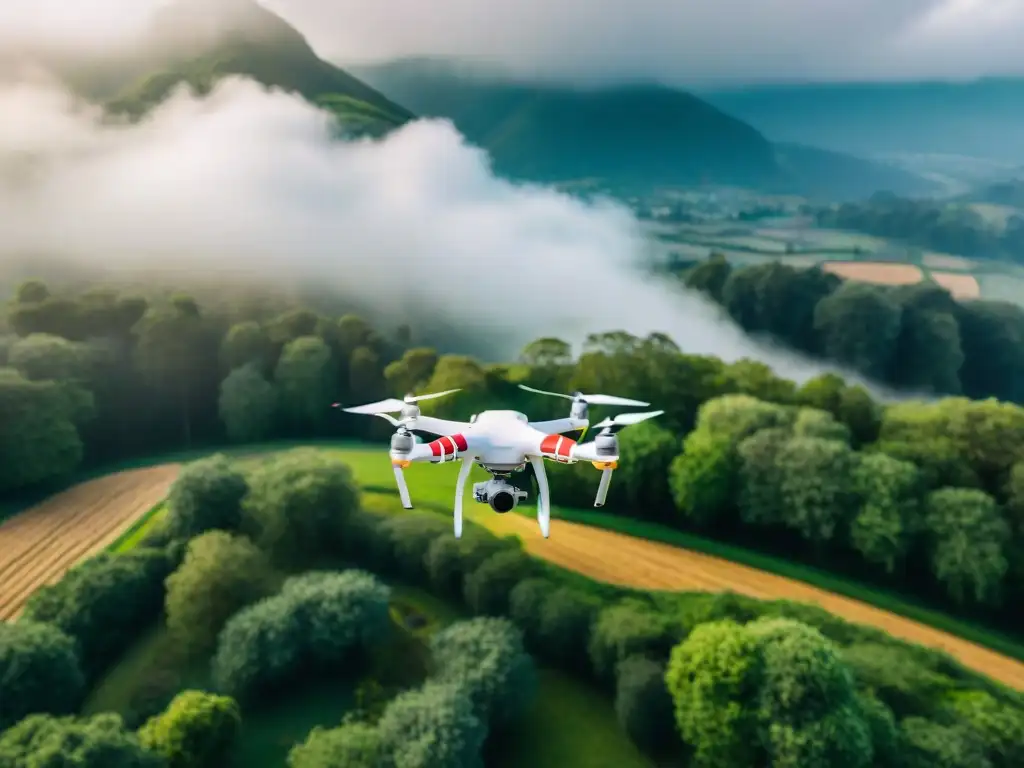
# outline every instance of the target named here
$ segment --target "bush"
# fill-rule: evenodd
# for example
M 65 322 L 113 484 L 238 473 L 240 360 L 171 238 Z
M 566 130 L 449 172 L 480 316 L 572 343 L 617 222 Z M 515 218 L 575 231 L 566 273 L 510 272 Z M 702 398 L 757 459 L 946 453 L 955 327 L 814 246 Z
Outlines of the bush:
M 593 624 L 601 607 L 600 601 L 571 588 L 561 587 L 549 592 L 541 607 L 537 631 L 540 647 L 545 657 L 565 668 L 581 672 L 588 672 L 588 648 Z
M 642 604 L 632 600 L 625 600 L 600 611 L 590 635 L 588 651 L 593 670 L 598 679 L 610 685 L 614 683 L 617 664 L 628 656 L 645 655 L 655 658 L 663 658 L 667 656 L 676 639 L 666 621 Z
M 227 764 L 230 751 L 241 725 L 241 714 L 236 702 L 232 698 L 195 691 L 185 691 L 174 698 L 166 712 L 150 720 L 139 730 L 138 737 L 143 746 L 166 759 L 169 768 L 217 768 Z
M 427 553 L 433 542 L 443 536 L 454 539 L 449 523 L 440 516 L 432 514 L 407 514 L 389 518 L 381 526 L 381 531 L 387 538 L 391 547 L 392 559 L 398 576 L 410 582 L 415 583 L 423 580 L 426 575 L 426 568 L 425 564 Z
M 432 586 L 440 593 L 447 596 L 463 596 L 465 577 L 474 571 L 489 557 L 512 546 L 507 541 L 475 528 L 467 528 L 460 540 L 449 534 L 436 537 L 429 545 L 424 562 L 426 572 Z
M 900 724 L 900 732 L 903 745 L 902 766 L 906 768 L 934 768 L 940 766 L 979 768 L 994 768 L 986 756 L 983 742 L 976 733 L 960 725 L 950 726 L 918 717 L 904 719 Z
M 0 623 L 0 732 L 31 713 L 47 713 L 55 715 L 71 714 L 79 708 L 85 689 L 85 682 L 76 653 L 74 641 L 58 629 L 50 625 L 23 620 L 17 623 Z
M 112 714 L 102 714 L 89 718 L 57 718 L 47 715 L 32 715 L 0 734 L 0 765 L 4 768 L 67 767 L 82 768 L 165 768 L 167 764 L 162 757 L 143 748 L 134 734 L 126 731 L 120 718 Z
M 337 728 L 330 729 L 316 728 L 309 734 L 304 742 L 296 746 L 290 751 L 287 764 L 289 768 L 326 768 L 331 765 L 347 768 L 380 768 L 382 762 L 380 733 L 377 728 L 364 723 L 350 723 Z
M 360 571 L 348 571 L 343 573 L 313 572 L 289 579 L 278 596 L 265 599 L 243 610 L 230 619 L 221 633 L 212 667 L 215 682 L 221 691 L 240 699 L 260 691 L 299 681 L 309 674 L 354 669 L 356 663 L 387 636 L 391 628 L 388 602 L 390 590 L 371 575 Z
M 549 595 L 559 587 L 551 580 L 540 577 L 526 579 L 515 586 L 509 594 L 509 615 L 522 632 L 527 646 L 531 648 L 539 648 L 540 644 L 539 634 L 542 610 L 545 602 Z
M 243 506 L 243 527 L 256 542 L 280 561 L 288 563 L 308 563 L 313 556 L 344 554 L 348 519 L 359 507 L 359 493 L 350 468 L 333 457 L 311 449 L 299 449 L 287 453 L 258 467 L 250 476 L 250 492 Z
M 508 596 L 519 582 L 536 574 L 538 567 L 537 562 L 521 551 L 501 551 L 489 557 L 465 579 L 464 595 L 467 605 L 477 614 L 500 616 L 507 614 L 509 606 Z
M 219 454 L 208 458 L 190 463 L 184 467 L 171 487 L 168 499 L 167 529 L 172 536 L 187 539 L 210 530 L 237 530 L 240 524 L 242 503 L 249 487 L 244 476 L 224 455 Z
M 879 643 L 857 643 L 842 649 L 841 655 L 853 672 L 856 680 L 861 686 L 869 690 L 900 719 L 910 716 L 926 716 L 932 713 L 944 692 L 954 687 L 954 681 L 947 677 L 924 666 L 906 650 L 894 645 L 883 645 Z
M 378 723 L 381 750 L 388 764 L 401 768 L 483 768 L 481 751 L 487 735 L 486 725 L 475 715 L 469 695 L 456 684 L 448 684 L 431 681 L 419 689 L 400 694 L 388 705 Z
M 1024 764 L 1024 707 L 998 701 L 989 694 L 979 691 L 955 693 L 949 708 L 959 720 L 971 728 L 980 738 L 987 756 L 994 768 L 1018 768 Z
M 476 715 L 487 725 L 493 728 L 505 726 L 520 716 L 530 704 L 536 692 L 536 672 L 532 658 L 524 651 L 521 632 L 507 619 L 486 617 L 455 623 L 435 635 L 431 640 L 430 646 L 437 670 L 436 679 L 442 682 L 456 683 L 470 696 Z
M 272 593 L 279 581 L 264 553 L 245 537 L 234 536 L 224 531 L 210 531 L 189 542 L 184 562 L 167 580 L 165 610 L 168 629 L 185 650 L 194 656 L 206 654 L 215 647 L 217 636 L 229 618 L 242 608 Z
M 619 724 L 634 743 L 648 754 L 665 754 L 671 747 L 679 745 L 679 738 L 676 734 L 672 700 L 665 685 L 665 665 L 641 656 L 632 656 L 623 660 L 618 666 L 615 701 L 615 708 Z
M 159 616 L 164 599 L 164 582 L 173 567 L 167 551 L 144 548 L 117 555 L 104 553 L 72 569 L 58 583 L 38 590 L 27 602 L 22 619 L 53 624 L 77 642 L 80 660 L 87 683 L 94 681 L 134 643 L 142 633 L 150 628 Z

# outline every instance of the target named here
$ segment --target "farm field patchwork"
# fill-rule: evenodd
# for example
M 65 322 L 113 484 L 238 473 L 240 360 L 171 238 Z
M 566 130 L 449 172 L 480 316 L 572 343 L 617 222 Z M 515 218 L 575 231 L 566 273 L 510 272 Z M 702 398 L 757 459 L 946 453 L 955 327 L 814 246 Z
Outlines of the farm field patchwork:
M 56 581 L 77 562 L 106 548 L 147 511 L 165 497 L 178 471 L 178 465 L 165 465 L 110 475 L 78 485 L 53 497 L 31 509 L 0 524 L 0 621 L 15 618 L 30 595 L 38 588 Z
M 973 275 L 931 271 L 931 276 L 933 280 L 948 291 L 955 299 L 975 299 L 981 297 L 981 290 L 977 279 Z
M 830 261 L 823 266 L 823 270 L 847 279 L 871 283 L 897 285 L 908 285 L 915 284 L 921 281 L 923 276 L 919 267 L 913 265 L 889 263 Z
M 529 552 L 555 564 L 604 582 L 644 589 L 702 591 L 731 591 L 763 599 L 784 599 L 814 603 L 849 620 L 883 629 L 894 636 L 946 651 L 970 668 L 1024 690 L 1024 664 L 977 644 L 850 598 L 843 597 L 798 581 L 690 550 L 563 520 L 553 520 L 551 539 L 542 540 L 535 519 L 517 515 L 497 516 L 481 505 L 466 503 L 467 517 L 486 526 L 498 534 L 521 536 Z M 108 517 L 119 521 L 101 541 L 109 544 L 160 499 L 178 470 L 178 464 L 122 473 L 100 480 L 106 489 Z M 370 494 L 369 505 L 398 509 L 390 467 L 379 449 L 335 449 L 330 452 L 351 465 L 359 482 L 369 489 L 385 492 Z M 452 500 L 455 468 L 415 465 L 406 472 L 415 505 L 448 505 Z M 14 614 L 34 588 L 54 580 L 76 560 L 104 546 L 102 542 L 91 547 L 78 545 L 78 556 L 62 555 L 62 566 L 43 569 L 51 576 L 20 578 L 14 594 L 0 594 L 9 616 Z M 42 512 L 46 518 L 53 515 L 54 503 L 65 493 L 10 521 L 40 532 L 31 547 L 34 552 L 47 553 L 52 536 L 45 527 L 30 527 L 30 522 Z M 61 532 L 64 540 L 70 542 L 91 537 L 97 521 L 76 522 L 74 517 Z M 128 490 L 117 495 L 115 488 L 123 483 Z M 91 483 L 66 492 L 74 494 Z

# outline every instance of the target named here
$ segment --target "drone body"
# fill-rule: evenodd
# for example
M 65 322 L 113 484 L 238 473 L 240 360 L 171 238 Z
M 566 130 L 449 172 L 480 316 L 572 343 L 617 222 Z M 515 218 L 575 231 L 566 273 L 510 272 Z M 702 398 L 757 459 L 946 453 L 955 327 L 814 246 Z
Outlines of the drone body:
M 511 512 L 529 493 L 514 486 L 510 479 L 512 474 L 531 466 L 538 485 L 538 521 L 544 538 L 550 534 L 550 492 L 544 465 L 545 460 L 567 463 L 589 461 L 603 473 L 595 502 L 596 508 L 604 505 L 612 472 L 619 462 L 618 442 L 615 433 L 622 428 L 656 416 L 663 412 L 623 414 L 597 425 L 602 430 L 592 442 L 580 443 L 563 433 L 585 431 L 589 426 L 587 404 L 645 406 L 643 402 L 602 395 L 563 395 L 541 391 L 520 385 L 522 389 L 536 393 L 564 397 L 573 401 L 569 418 L 532 422 L 521 412 L 505 410 L 485 411 L 464 422 L 422 416 L 416 402 L 450 394 L 458 390 L 346 408 L 346 412 L 379 416 L 396 426 L 389 452 L 403 506 L 413 508 L 402 470 L 414 462 L 442 463 L 460 460 L 461 464 L 455 491 L 454 524 L 456 537 L 461 537 L 463 494 L 472 464 L 478 464 L 492 475 L 491 479 L 474 485 L 473 494 L 475 502 L 488 504 L 499 514 Z M 438 437 L 429 442 L 417 442 L 412 432 L 427 433 Z M 398 420 L 388 414 L 400 413 Z

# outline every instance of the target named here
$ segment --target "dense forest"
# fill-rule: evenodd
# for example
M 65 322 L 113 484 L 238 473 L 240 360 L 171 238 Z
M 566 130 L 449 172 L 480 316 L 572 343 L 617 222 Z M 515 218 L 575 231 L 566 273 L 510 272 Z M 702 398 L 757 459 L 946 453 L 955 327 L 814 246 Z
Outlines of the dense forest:
M 888 193 L 878 193 L 862 203 L 849 203 L 817 210 L 816 215 L 817 224 L 822 227 L 857 231 L 883 238 L 889 238 L 922 248 L 975 258 L 998 259 L 1020 263 L 1024 262 L 1024 216 L 1012 216 L 1004 227 L 995 225 L 967 205 L 924 199 L 901 198 Z
M 712 254 L 705 260 L 687 269 L 682 276 L 688 286 L 706 294 L 724 308 L 737 323 L 749 333 L 765 335 L 812 356 L 836 362 L 871 379 L 920 394 L 961 395 L 976 399 L 991 397 L 1024 404 L 1024 308 L 1008 302 L 981 300 L 957 301 L 942 287 L 930 281 L 898 287 L 846 281 L 819 268 L 797 268 L 778 261 L 734 268 L 723 255 Z
M 578 357 L 562 340 L 540 339 L 527 346 L 517 362 L 490 365 L 414 344 L 405 330 L 386 337 L 352 314 L 333 318 L 296 306 L 256 319 L 241 308 L 208 313 L 194 300 L 179 294 L 151 304 L 112 292 L 55 296 L 38 282 L 22 284 L 9 308 L 9 337 L 0 374 L 0 487 L 9 500 L 53 487 L 81 468 L 204 444 L 314 438 L 384 438 L 390 430 L 383 422 L 346 416 L 329 407 L 332 402 L 364 403 L 392 394 L 462 388 L 462 393 L 429 404 L 434 414 L 464 419 L 486 408 L 512 407 L 542 419 L 564 415 L 559 401 L 522 392 L 518 382 L 556 391 L 610 392 L 641 398 L 667 411 L 661 419 L 623 432 L 625 462 L 609 501 L 609 509 L 798 558 L 918 595 L 956 611 L 1020 630 L 1021 613 L 1007 609 L 1024 596 L 1024 408 L 1008 402 L 954 399 L 881 405 L 862 388 L 825 374 L 799 387 L 752 360 L 726 364 L 716 358 L 683 354 L 666 336 L 635 337 L 619 331 L 593 335 Z M 966 392 L 978 393 L 984 373 L 1017 369 L 1020 353 L 990 351 L 1017 340 L 978 330 L 979 357 Z M 585 468 L 553 466 L 555 502 L 590 507 L 597 478 Z M 993 378 L 982 392 L 1020 387 L 1020 381 Z M 831 333 L 865 333 L 862 323 L 836 323 Z M 846 283 L 831 294 L 832 299 L 864 287 Z M 901 360 L 916 360 L 914 349 L 902 350 Z M 942 327 L 924 308 L 919 315 Z M 867 334 L 860 346 L 879 341 Z M 825 280 L 810 271 L 806 281 Z M 919 296 L 937 297 L 925 286 Z

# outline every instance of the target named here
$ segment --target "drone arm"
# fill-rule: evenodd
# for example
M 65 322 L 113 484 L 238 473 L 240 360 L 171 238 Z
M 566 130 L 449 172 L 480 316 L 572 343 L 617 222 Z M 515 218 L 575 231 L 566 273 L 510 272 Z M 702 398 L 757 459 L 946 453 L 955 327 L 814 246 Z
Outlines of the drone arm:
M 563 418 L 537 422 L 530 422 L 531 427 L 545 434 L 561 434 L 567 432 L 587 429 L 590 420 L 585 419 Z
M 550 491 L 543 458 L 537 456 L 530 456 L 529 460 L 533 468 L 538 487 L 538 521 L 543 536 L 548 539 L 550 532 Z
M 467 456 L 463 458 L 457 480 L 456 489 L 454 511 L 454 531 L 456 538 L 461 538 L 463 526 L 463 502 L 466 482 L 470 473 L 473 463 L 472 457 Z

